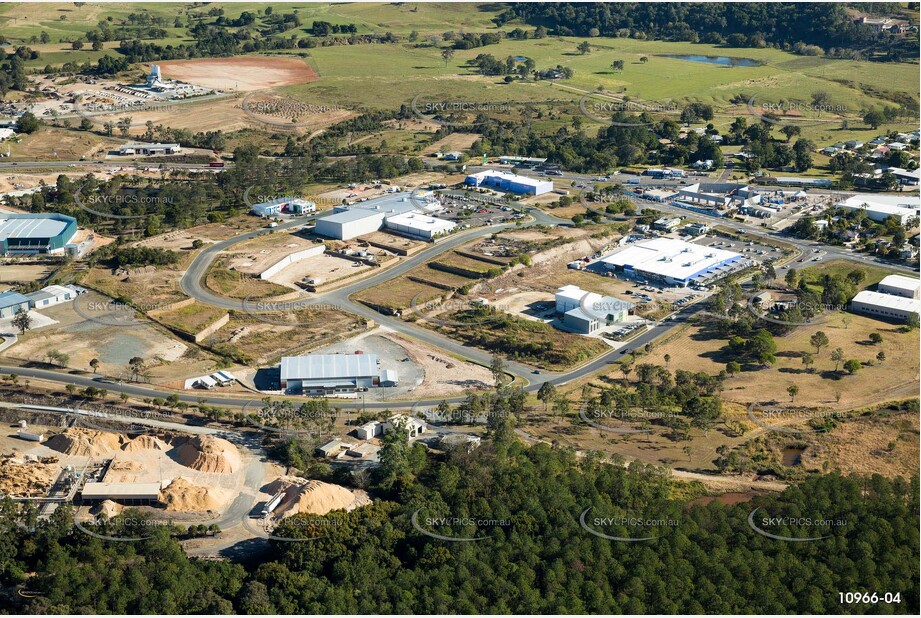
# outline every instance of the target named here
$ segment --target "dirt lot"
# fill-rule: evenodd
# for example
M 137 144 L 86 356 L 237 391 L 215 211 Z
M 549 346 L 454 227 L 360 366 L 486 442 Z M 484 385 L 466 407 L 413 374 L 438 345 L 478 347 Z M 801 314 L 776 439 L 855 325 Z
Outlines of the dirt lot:
M 366 274 L 376 269 L 367 265 L 327 254 L 322 254 L 295 263 L 284 269 L 269 280 L 275 283 L 297 289 L 296 282 L 301 281 L 306 278 L 313 278 L 322 279 L 322 285 L 328 285 L 344 278 L 359 274 Z
M 230 250 L 224 253 L 228 267 L 243 274 L 254 275 L 260 274 L 286 256 L 300 250 L 314 247 L 318 244 L 295 234 L 283 233 L 266 234 L 236 245 Z
M 252 314 L 233 312 L 229 323 L 203 342 L 219 351 L 225 351 L 245 360 L 252 366 L 260 366 L 275 363 L 282 355 L 297 355 L 313 350 L 320 346 L 327 345 L 348 333 L 360 332 L 365 326 L 365 321 L 350 314 L 332 309 L 321 309 Z
M 44 264 L 28 264 L 4 263 L 0 265 L 0 284 L 27 283 L 41 279 L 47 276 L 52 271 L 52 266 Z
M 89 363 L 94 357 L 100 361 L 99 373 L 111 376 L 128 376 L 128 361 L 135 356 L 144 358 L 152 372 L 155 367 L 170 367 L 169 371 L 182 372 L 185 365 L 195 360 L 183 358 L 189 348 L 183 343 L 175 339 L 161 328 L 139 320 L 120 327 L 107 322 L 111 316 L 103 315 L 100 322 L 88 320 L 74 309 L 75 302 L 82 302 L 81 307 L 104 303 L 109 299 L 91 292 L 77 301 L 63 304 L 42 310 L 42 314 L 60 323 L 27 332 L 15 345 L 5 351 L 5 355 L 27 361 L 46 362 L 46 352 L 53 349 L 69 355 L 68 367 L 89 371 Z
M 258 57 L 248 56 L 242 57 L 181 60 L 158 62 L 164 77 L 223 91 L 251 91 L 280 86 L 310 83 L 319 79 L 315 71 L 302 60 L 288 57 Z

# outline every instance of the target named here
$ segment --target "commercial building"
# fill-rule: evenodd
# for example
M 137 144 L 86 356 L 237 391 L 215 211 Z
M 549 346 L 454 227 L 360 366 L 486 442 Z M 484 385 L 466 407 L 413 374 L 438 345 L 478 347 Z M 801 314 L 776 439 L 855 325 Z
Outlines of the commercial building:
M 385 227 L 389 230 L 409 236 L 430 240 L 452 231 L 457 227 L 454 222 L 444 219 L 429 216 L 421 213 L 411 212 L 385 217 Z
M 280 387 L 288 393 L 295 393 L 327 395 L 341 393 L 352 393 L 357 390 L 380 385 L 380 372 L 377 354 L 315 354 L 305 356 L 283 357 L 280 366 Z M 396 371 L 388 375 L 396 380 Z
M 0 255 L 49 254 L 62 253 L 77 233 L 77 222 L 75 218 L 56 213 L 38 214 L 0 213 Z
M 502 164 L 525 167 L 535 167 L 546 163 L 547 158 L 518 157 L 520 156 L 500 156 L 499 161 Z
M 670 231 L 680 226 L 682 221 L 680 217 L 663 217 L 656 220 L 653 224 L 654 229 L 662 231 Z
M 411 198 L 409 193 L 404 192 L 352 206 L 338 206 L 333 209 L 333 213 L 317 219 L 314 230 L 316 234 L 341 240 L 347 240 L 377 231 L 385 227 L 394 231 L 414 237 L 430 240 L 441 234 L 448 233 L 456 227 L 452 222 L 432 217 L 429 213 L 442 209 L 440 202 L 432 197 L 419 197 Z
M 612 297 L 584 291 L 576 285 L 567 285 L 558 289 L 555 295 L 556 307 L 556 312 L 566 330 L 587 335 L 593 334 L 603 327 L 626 320 L 630 310 L 634 307 L 633 303 Z
M 521 194 L 540 195 L 553 191 L 553 182 L 548 180 L 541 180 L 497 170 L 487 170 L 466 176 L 465 185 L 475 187 L 484 187 L 506 192 Z
M 284 213 L 300 215 L 311 213 L 316 211 L 316 204 L 313 202 L 294 197 L 281 197 L 276 199 L 256 204 L 251 206 L 251 212 L 256 215 L 262 217 L 267 217 L 276 216 Z
M 605 268 L 631 278 L 652 281 L 672 286 L 685 287 L 689 285 L 704 285 L 748 265 L 748 261 L 743 255 L 730 251 L 695 244 L 668 238 L 659 238 L 630 244 L 599 260 Z
M 869 219 L 879 222 L 883 221 L 890 217 L 895 217 L 901 225 L 906 225 L 909 219 L 915 217 L 921 217 L 917 196 L 912 201 L 907 198 L 898 198 L 899 203 L 892 203 L 892 200 L 879 196 L 869 196 L 857 195 L 835 205 L 837 209 L 854 212 L 860 210 L 864 211 Z
M 56 305 L 74 300 L 78 294 L 77 290 L 71 286 L 50 285 L 36 292 L 26 294 L 32 308 L 39 309 Z
M 118 155 L 154 155 L 177 154 L 181 153 L 181 148 L 180 144 L 172 143 L 147 143 L 133 142 L 119 146 L 118 151 Z
M 0 294 L 0 318 L 11 318 L 21 311 L 28 312 L 30 307 L 29 298 L 17 292 L 8 291 Z
M 903 321 L 913 314 L 921 315 L 921 300 L 877 292 L 867 291 L 861 291 L 851 300 L 850 309 L 855 312 L 893 320 Z
M 877 292 L 908 298 L 918 299 L 921 298 L 921 280 L 901 275 L 890 275 L 883 278 L 877 286 Z
M 702 206 L 706 208 L 717 209 L 756 205 L 761 203 L 761 194 L 752 186 L 735 183 L 698 183 L 678 188 L 676 200 Z

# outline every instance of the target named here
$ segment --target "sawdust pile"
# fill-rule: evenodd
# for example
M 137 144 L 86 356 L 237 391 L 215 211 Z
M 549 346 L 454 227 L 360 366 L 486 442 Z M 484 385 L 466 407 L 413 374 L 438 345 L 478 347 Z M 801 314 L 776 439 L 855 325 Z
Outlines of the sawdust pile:
M 123 510 L 123 506 L 111 500 L 104 500 L 94 510 L 96 515 L 104 515 L 110 519 L 118 515 Z
M 284 498 L 278 510 L 281 517 L 285 518 L 300 513 L 319 515 L 324 515 L 332 511 L 341 510 L 349 511 L 372 502 L 365 492 L 358 490 L 352 491 L 344 487 L 315 480 L 310 480 L 292 476 L 283 476 L 272 483 L 266 488 L 268 493 L 284 492 Z
M 2 458 L 0 462 L 0 494 L 20 497 L 45 495 L 50 488 L 57 475 L 59 466 L 16 458 Z
M 120 448 L 121 442 L 120 436 L 114 433 L 73 427 L 50 438 L 44 445 L 48 447 L 68 455 L 90 457 L 96 457 L 108 455 Z
M 161 490 L 159 498 L 165 505 L 165 511 L 184 512 L 194 512 L 217 511 L 224 505 L 229 497 L 229 490 L 195 485 L 184 478 L 180 477 L 174 480 L 165 488 Z
M 242 461 L 238 449 L 229 441 L 211 436 L 197 436 L 180 444 L 174 451 L 175 460 L 182 465 L 202 472 L 217 473 L 232 473 L 242 469 Z
M 128 441 L 121 447 L 124 452 L 135 452 L 145 450 L 152 450 L 165 451 L 169 449 L 169 445 L 159 438 L 148 434 L 144 434 L 136 437 Z

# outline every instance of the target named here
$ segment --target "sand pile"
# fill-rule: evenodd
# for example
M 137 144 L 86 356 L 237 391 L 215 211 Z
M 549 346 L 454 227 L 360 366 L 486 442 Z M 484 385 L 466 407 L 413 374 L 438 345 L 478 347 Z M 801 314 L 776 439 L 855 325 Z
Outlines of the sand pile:
M 152 450 L 165 451 L 169 449 L 168 443 L 154 436 L 145 434 L 136 437 L 128 441 L 121 447 L 123 451 L 130 452 L 135 452 L 145 450 Z
M 44 445 L 48 447 L 68 455 L 90 457 L 96 457 L 108 455 L 120 448 L 121 438 L 116 434 L 108 432 L 72 427 L 60 434 L 51 437 Z
M 226 440 L 209 436 L 197 436 L 180 444 L 174 451 L 175 460 L 185 466 L 202 472 L 219 473 L 232 473 L 242 469 L 242 461 L 238 449 L 231 443 Z
M 182 512 L 194 512 L 215 511 L 219 510 L 229 497 L 229 490 L 195 485 L 184 478 L 180 477 L 174 480 L 165 488 L 160 491 L 159 499 L 166 505 L 164 510 Z
M 52 464 L 28 461 L 16 458 L 2 458 L 0 462 L 0 494 L 20 497 L 44 495 L 51 486 L 58 473 L 59 466 Z
M 96 515 L 104 515 L 110 519 L 118 515 L 123 510 L 123 506 L 111 500 L 105 500 L 96 507 L 95 512 Z
M 299 477 L 285 476 L 278 479 L 270 484 L 266 489 L 267 493 L 284 492 L 285 496 L 278 510 L 281 517 L 287 517 L 300 513 L 323 515 L 336 510 L 344 510 L 349 511 L 371 502 L 366 493 L 358 490 L 352 491 L 344 487 L 315 480 L 304 479 Z

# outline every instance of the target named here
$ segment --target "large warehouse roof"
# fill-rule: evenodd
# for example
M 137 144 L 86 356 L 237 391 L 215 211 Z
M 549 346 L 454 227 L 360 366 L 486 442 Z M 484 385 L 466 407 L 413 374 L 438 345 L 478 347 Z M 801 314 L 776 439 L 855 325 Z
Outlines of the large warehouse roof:
M 681 280 L 688 279 L 701 272 L 716 267 L 724 262 L 743 257 L 739 253 L 695 244 L 668 238 L 657 238 L 651 240 L 638 242 L 615 252 L 601 259 L 603 263 L 613 266 L 628 266 L 636 270 Z
M 64 215 L 54 214 L 20 214 L 0 213 L 0 241 L 12 238 L 46 239 L 54 237 L 62 233 L 73 219 Z
M 341 379 L 362 376 L 372 376 L 378 374 L 376 354 L 315 354 L 305 356 L 283 357 L 281 363 L 281 380 Z
M 118 483 L 96 482 L 86 482 L 80 495 L 85 499 L 140 499 L 155 500 L 159 499 L 160 484 L 156 482 L 148 483 Z
M 858 293 L 852 300 L 852 302 L 861 303 L 878 307 L 909 312 L 921 313 L 921 300 L 865 290 Z
M 486 170 L 469 175 L 468 178 L 474 178 L 480 180 L 488 178 L 493 179 L 502 179 L 520 185 L 534 187 L 539 187 L 546 184 L 551 181 L 533 178 L 504 171 L 498 170 Z
M 879 282 L 878 288 L 882 289 L 886 288 L 899 290 L 913 294 L 921 288 L 921 280 L 914 278 L 901 275 L 888 275 Z
M 456 225 L 451 221 L 434 217 L 419 213 L 410 212 L 386 217 L 386 223 L 391 226 L 402 226 L 422 231 L 436 233 L 453 229 Z

